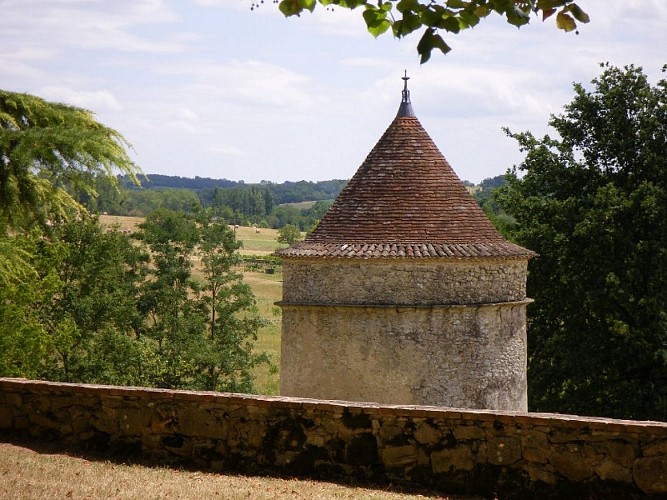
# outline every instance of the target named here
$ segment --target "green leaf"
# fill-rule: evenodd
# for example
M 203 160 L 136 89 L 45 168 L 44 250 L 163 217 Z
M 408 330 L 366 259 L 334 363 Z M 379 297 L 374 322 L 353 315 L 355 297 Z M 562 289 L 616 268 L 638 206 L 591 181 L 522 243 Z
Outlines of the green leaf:
M 402 13 L 410 12 L 414 12 L 418 9 L 420 5 L 418 0 L 400 0 L 396 5 L 397 10 Z
M 403 19 L 395 22 L 393 26 L 395 35 L 398 37 L 402 37 L 422 27 L 422 23 L 419 16 L 413 13 L 407 12 L 403 14 Z
M 572 0 L 538 0 L 536 7 L 539 10 L 544 10 L 553 9 L 564 6 Z
M 514 5 L 506 11 L 506 16 L 509 23 L 515 26 L 520 27 L 524 25 L 529 23 L 530 17 L 530 11 L 526 12 L 516 5 Z
M 558 28 L 568 32 L 572 31 L 576 29 L 576 24 L 573 18 L 565 12 L 560 11 L 557 16 L 556 23 Z
M 281 0 L 279 4 L 279 10 L 287 17 L 298 15 L 302 12 L 303 8 L 302 3 L 298 0 Z
M 490 12 L 490 11 L 487 7 L 483 6 L 478 7 L 474 9 L 474 13 L 479 19 L 487 17 Z
M 443 18 L 446 14 L 446 10 L 442 6 L 435 4 L 430 4 L 421 14 L 421 20 L 424 25 L 430 27 L 437 27 Z
M 368 30 L 376 39 L 380 35 L 386 32 L 391 26 L 391 22 L 385 19 L 373 26 L 368 26 Z
M 455 34 L 460 32 L 461 28 L 458 18 L 454 17 L 444 17 L 436 26 L 436 27 L 444 29 L 447 31 Z
M 455 9 L 462 9 L 466 7 L 468 3 L 462 0 L 447 0 L 446 4 L 448 8 Z
M 387 31 L 391 27 L 391 23 L 386 18 L 386 12 L 371 6 L 367 6 L 365 11 L 363 13 L 363 17 L 366 23 L 368 31 L 375 37 L 377 37 Z
M 545 9 L 544 8 L 542 17 L 543 21 L 544 21 L 553 15 L 557 10 L 554 8 L 547 8 L 549 9 Z
M 589 23 L 590 21 L 590 17 L 576 4 L 571 4 L 569 7 L 570 12 L 571 12 L 575 19 L 583 23 Z
M 459 22 L 460 20 L 461 29 L 465 29 L 467 28 L 476 26 L 480 20 L 478 16 L 471 12 L 464 12 L 466 11 L 460 13 Z
M 317 1 L 318 0 L 301 0 L 302 2 L 303 7 L 311 12 L 313 12 L 315 8 Z
M 359 6 L 364 5 L 368 5 L 367 0 L 334 0 L 332 3 L 341 7 L 344 8 L 354 9 Z
M 432 50 L 437 47 L 443 54 L 448 53 L 451 49 L 444 41 L 434 28 L 429 28 L 424 33 L 418 44 L 417 49 L 421 57 L 420 60 L 420 64 L 424 64 L 430 59 Z

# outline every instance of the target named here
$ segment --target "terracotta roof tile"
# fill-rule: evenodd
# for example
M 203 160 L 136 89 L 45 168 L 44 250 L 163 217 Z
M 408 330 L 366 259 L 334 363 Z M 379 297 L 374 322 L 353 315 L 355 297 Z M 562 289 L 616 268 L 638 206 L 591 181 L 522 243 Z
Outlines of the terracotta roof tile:
M 428 258 L 478 258 L 501 257 L 527 258 L 536 255 L 531 251 L 508 242 L 500 235 L 461 182 L 416 117 L 399 115 L 394 120 L 312 233 L 301 243 L 277 252 L 279 256 L 296 258 L 315 257 L 399 258 L 409 257 Z

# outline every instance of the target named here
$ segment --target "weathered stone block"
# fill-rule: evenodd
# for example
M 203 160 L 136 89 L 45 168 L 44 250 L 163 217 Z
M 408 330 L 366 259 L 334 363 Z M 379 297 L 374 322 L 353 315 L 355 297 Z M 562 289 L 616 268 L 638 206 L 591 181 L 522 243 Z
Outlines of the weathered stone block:
M 40 413 L 31 413 L 29 417 L 30 422 L 37 427 L 41 428 L 58 430 L 59 431 L 63 428 L 64 424 L 47 416 Z
M 8 407 L 0 407 L 0 429 L 8 429 L 12 427 L 13 423 L 13 414 L 12 410 Z
M 499 465 L 510 465 L 518 461 L 522 458 L 522 452 L 520 442 L 518 439 L 509 437 L 497 437 L 489 440 L 487 446 L 487 459 L 489 463 Z
M 660 455 L 667 455 L 667 440 L 662 440 L 664 441 L 659 441 L 654 443 L 650 443 L 643 447 L 642 451 L 642 455 L 647 457 L 651 456 Z
M 632 483 L 633 479 L 631 467 L 620 465 L 619 463 L 609 460 L 603 460 L 599 465 L 595 466 L 594 471 L 599 478 L 603 480 L 609 480 L 621 483 Z
M 615 440 L 611 441 L 594 442 L 592 446 L 597 452 L 603 454 L 606 460 L 610 460 L 627 467 L 631 466 L 638 453 L 638 449 L 636 446 L 624 441 Z
M 483 428 L 473 425 L 467 425 L 463 426 L 457 426 L 452 430 L 453 434 L 457 440 L 473 440 L 485 438 L 486 434 Z
M 390 442 L 394 439 L 398 437 L 403 435 L 404 429 L 396 424 L 390 423 L 382 423 L 382 424 L 379 430 L 379 436 L 382 442 Z
M 178 412 L 178 423 L 180 432 L 187 435 L 218 439 L 226 439 L 227 435 L 227 428 L 226 421 L 218 419 L 209 412 L 201 409 L 190 408 L 188 409 L 183 409 Z
M 16 407 L 21 407 L 23 404 L 23 399 L 21 395 L 17 393 L 13 392 L 8 392 L 4 394 L 5 402 L 7 406 Z
M 522 451 L 524 460 L 535 463 L 546 464 L 551 453 L 551 448 L 549 444 L 547 436 L 544 432 L 536 431 L 526 431 L 521 434 L 521 439 Z
M 445 472 L 460 470 L 470 471 L 474 469 L 473 453 L 470 447 L 466 445 L 460 445 L 455 448 L 439 450 L 431 453 L 431 464 L 433 472 L 437 474 Z
M 381 449 L 380 456 L 385 467 L 393 468 L 414 465 L 417 463 L 418 450 L 415 445 L 403 445 L 405 446 L 389 447 L 385 447 Z
M 433 445 L 439 442 L 441 436 L 439 431 L 435 428 L 428 422 L 419 422 L 414 431 L 413 436 L 418 443 L 426 445 Z
M 551 454 L 550 462 L 558 472 L 568 479 L 576 482 L 585 480 L 593 476 L 593 467 L 582 455 L 582 450 L 576 445 L 569 445 L 571 446 L 562 447 Z
M 540 481 L 552 486 L 556 485 L 558 480 L 557 476 L 553 472 L 553 470 L 547 467 L 533 465 L 531 464 L 525 464 L 522 469 L 527 472 L 531 481 L 535 482 Z
M 633 465 L 633 478 L 641 490 L 647 494 L 663 494 L 667 493 L 667 456 L 664 455 L 660 456 L 654 456 L 636 459 Z
M 149 408 L 133 408 L 131 407 L 117 412 L 119 419 L 118 425 L 121 433 L 128 435 L 141 435 L 149 425 L 153 414 L 153 411 Z

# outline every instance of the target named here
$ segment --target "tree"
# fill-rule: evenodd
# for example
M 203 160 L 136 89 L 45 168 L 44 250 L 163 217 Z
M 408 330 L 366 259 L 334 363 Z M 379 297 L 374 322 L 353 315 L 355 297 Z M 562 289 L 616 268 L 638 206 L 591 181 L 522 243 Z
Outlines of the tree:
M 529 403 L 531 410 L 568 412 L 628 418 L 667 420 L 667 237 L 667 80 L 663 79 L 652 87 L 641 69 L 632 66 L 622 69 L 606 66 L 590 91 L 576 83 L 574 98 L 561 115 L 551 117 L 550 124 L 562 139 L 536 138 L 530 133 L 511 134 L 527 154 L 523 163 L 512 171 L 501 198 L 504 208 L 516 219 L 510 233 L 517 241 L 541 254 L 529 264 L 528 292 L 536 301 L 529 309 Z
M 116 231 L 103 232 L 95 219 L 85 218 L 54 225 L 48 238 L 36 229 L 13 237 L 12 242 L 27 253 L 32 272 L 0 288 L 0 377 L 9 375 L 75 382 L 126 384 L 142 384 L 140 358 L 144 349 L 136 333 L 142 322 L 136 307 L 136 284 L 143 280 L 141 254 L 126 235 Z
M 39 273 L 35 271 L 38 249 L 41 241 L 39 232 L 33 231 L 25 234 L 18 235 L 7 242 L 12 244 L 12 251 L 21 254 L 21 262 L 27 268 L 27 272 L 17 272 L 13 269 L 5 275 L 6 279 L 0 286 L 0 376 L 37 378 L 48 364 L 48 360 L 54 346 L 53 341 L 39 315 L 41 305 L 48 302 L 60 289 L 60 284 L 50 266 L 47 272 Z
M 197 226 L 186 214 L 165 209 L 158 209 L 150 214 L 140 226 L 136 236 L 146 245 L 152 257 L 152 265 L 147 279 L 140 288 L 139 309 L 148 319 L 144 333 L 153 341 L 155 354 L 148 369 L 150 373 L 150 385 L 165 388 L 195 388 L 189 385 L 197 373 L 197 357 L 205 348 L 204 328 L 206 323 L 206 312 L 199 305 L 194 294 L 200 290 L 192 275 L 192 256 L 199 237 Z
M 211 211 L 204 211 L 199 214 L 198 221 L 201 236 L 199 250 L 203 278 L 202 295 L 201 299 L 208 312 L 207 331 L 207 350 L 201 358 L 200 369 L 198 373 L 198 386 L 206 390 L 220 390 L 248 392 L 252 390 L 252 368 L 262 363 L 268 363 L 268 356 L 254 352 L 254 346 L 259 328 L 266 323 L 259 315 L 255 298 L 249 285 L 243 282 L 243 276 L 232 269 L 241 260 L 237 252 L 241 245 L 227 224 L 214 222 Z
M 118 170 L 127 175 L 136 183 L 139 170 L 130 159 L 126 151 L 129 144 L 118 132 L 97 122 L 90 111 L 59 103 L 52 103 L 35 96 L 0 90 L 0 235 L 6 234 L 8 229 L 15 229 L 36 223 L 44 225 L 49 221 L 66 219 L 71 212 L 80 213 L 82 208 L 71 195 L 71 190 L 79 190 L 94 195 L 93 175 L 102 173 L 115 181 L 114 171 Z
M 214 222 L 212 212 L 202 210 L 195 216 L 162 209 L 149 215 L 140 226 L 139 237 L 147 245 L 153 257 L 153 263 L 149 278 L 142 286 L 139 308 L 149 317 L 144 333 L 155 343 L 155 355 L 151 359 L 149 368 L 151 384 L 159 387 L 213 390 L 244 391 L 252 391 L 252 368 L 260 363 L 269 362 L 267 356 L 252 352 L 258 329 L 264 324 L 258 314 L 254 296 L 250 288 L 232 268 L 239 258 L 236 252 L 240 245 L 226 223 Z M 199 280 L 193 276 L 193 259 L 202 263 L 198 270 Z
M 50 225 L 87 211 L 72 195 L 76 193 L 96 197 L 95 178 L 104 174 L 115 185 L 114 169 L 123 172 L 137 184 L 138 170 L 125 151 L 129 145 L 118 132 L 97 122 L 91 112 L 63 104 L 51 103 L 34 96 L 0 90 L 0 283 L 9 283 L 35 277 L 35 271 L 29 264 L 32 256 L 12 239 L 10 235 L 37 225 L 46 231 Z
M 423 32 L 417 47 L 422 63 L 428 62 L 433 49 L 438 49 L 444 54 L 452 50 L 439 33 L 443 31 L 452 34 L 475 26 L 482 20 L 494 13 L 503 16 L 509 24 L 519 27 L 529 23 L 532 15 L 539 16 L 544 20 L 556 14 L 556 27 L 567 32 L 576 30 L 576 22 L 589 23 L 589 16 L 572 0 L 377 0 L 279 0 L 279 8 L 285 16 L 299 15 L 306 10 L 313 11 L 318 3 L 329 8 L 335 6 L 352 9 L 363 7 L 362 15 L 370 33 L 376 37 L 390 30 L 395 38 L 401 38 L 423 28 Z M 254 1 L 251 8 L 257 8 L 261 2 Z
M 104 231 L 95 218 L 84 217 L 54 226 L 49 245 L 58 259 L 54 266 L 60 290 L 40 306 L 42 321 L 54 342 L 56 358 L 52 370 L 45 372 L 49 379 L 77 382 L 142 385 L 143 381 L 141 374 L 140 354 L 144 349 L 138 340 L 143 320 L 136 306 L 137 289 L 145 277 L 147 256 L 134 245 L 128 236 L 119 231 Z
M 287 224 L 278 231 L 277 241 L 281 243 L 285 243 L 289 245 L 292 245 L 301 240 L 301 233 L 297 227 L 291 224 Z

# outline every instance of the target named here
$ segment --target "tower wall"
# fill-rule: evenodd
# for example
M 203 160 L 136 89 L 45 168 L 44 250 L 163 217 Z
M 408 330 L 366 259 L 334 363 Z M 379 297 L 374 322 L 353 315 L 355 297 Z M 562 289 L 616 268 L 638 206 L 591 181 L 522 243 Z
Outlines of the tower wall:
M 525 289 L 527 261 L 522 259 L 468 261 L 422 260 L 284 260 L 282 353 L 281 358 L 281 395 L 398 404 L 413 404 L 526 411 L 527 407 L 526 372 L 526 304 Z
M 527 259 L 481 259 L 477 260 L 405 259 L 398 260 L 382 259 L 365 260 L 339 259 L 305 259 L 293 260 L 285 259 L 283 271 L 284 280 L 283 301 L 287 303 L 334 304 L 385 304 L 418 305 L 468 304 L 520 301 L 526 298 Z

